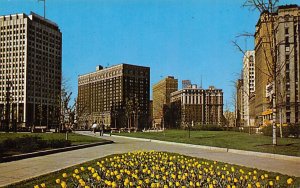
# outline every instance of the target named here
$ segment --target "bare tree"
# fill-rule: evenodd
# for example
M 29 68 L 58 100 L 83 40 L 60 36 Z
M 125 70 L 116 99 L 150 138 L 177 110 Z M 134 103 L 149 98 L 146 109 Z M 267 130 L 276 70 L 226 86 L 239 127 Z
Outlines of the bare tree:
M 131 126 L 132 128 L 131 121 L 131 117 L 133 113 L 134 109 L 134 103 L 132 99 L 128 98 L 126 98 L 125 101 L 125 113 L 127 120 L 127 125 L 130 132 Z

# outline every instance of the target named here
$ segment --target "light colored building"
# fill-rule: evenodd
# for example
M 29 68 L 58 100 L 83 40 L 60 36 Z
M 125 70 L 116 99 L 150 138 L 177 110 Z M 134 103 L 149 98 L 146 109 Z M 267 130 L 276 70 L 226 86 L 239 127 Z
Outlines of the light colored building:
M 271 107 L 268 100 L 266 97 L 266 86 L 272 81 L 270 69 L 273 65 L 272 57 L 271 52 L 271 41 L 274 40 L 270 37 L 271 35 L 271 24 L 269 20 L 268 14 L 264 12 L 260 15 L 260 19 L 258 21 L 256 25 L 255 42 L 255 62 L 256 66 L 255 75 L 255 115 L 256 125 L 262 125 L 262 113 Z
M 162 126 L 162 118 L 164 118 L 164 108 L 167 108 L 170 104 L 171 93 L 178 90 L 178 80 L 176 79 L 172 76 L 168 76 L 157 83 L 153 85 L 153 126 L 157 128 Z M 165 121 L 165 128 L 169 128 Z
M 277 123 L 291 124 L 300 123 L 300 58 L 300 6 L 294 5 L 288 6 L 279 6 L 276 16 L 277 19 L 275 25 L 276 29 L 276 40 L 278 52 L 277 63 L 277 68 L 278 72 L 276 88 L 277 116 Z
M 299 53 L 300 49 L 299 44 L 300 33 L 298 31 L 300 26 L 299 22 L 300 18 L 300 8 L 296 5 L 288 5 L 284 6 L 279 6 L 276 12 L 269 14 L 265 12 L 261 14 L 256 26 L 255 41 L 255 62 L 256 66 L 255 77 L 255 107 L 256 125 L 263 125 L 263 115 L 273 106 L 270 103 L 270 97 L 267 97 L 267 88 L 274 83 L 274 68 L 276 65 L 276 83 L 275 91 L 277 111 L 276 116 L 276 121 L 283 123 L 299 123 L 300 119 L 300 96 L 299 92 L 300 82 L 300 63 Z M 272 55 L 272 50 L 274 50 L 274 46 L 276 46 L 276 55 Z M 270 34 L 273 30 L 275 35 Z M 274 30 L 271 29 L 272 25 L 274 26 Z M 271 18 L 276 21 L 271 22 Z
M 209 124 L 216 125 L 221 125 L 223 116 L 223 93 L 221 89 L 217 89 L 211 85 L 208 89 L 197 88 L 196 85 L 194 87 L 182 89 L 183 90 L 176 91 L 171 94 L 171 102 L 175 104 L 179 105 L 180 110 L 177 112 L 181 113 L 179 115 L 178 121 L 180 121 L 182 127 L 186 127 L 192 123 L 195 125 L 205 125 L 203 124 L 211 125 Z
M 244 120 L 244 126 L 249 126 L 249 125 L 253 126 L 255 117 L 251 116 L 250 115 L 250 98 L 255 92 L 255 52 L 253 51 L 246 51 L 246 52 L 243 58 L 243 72 L 242 70 L 243 76 L 243 92 L 242 90 L 243 98 L 243 107 L 244 111 L 242 119 Z
M 12 124 L 20 127 L 31 126 L 40 126 L 49 128 L 58 126 L 60 121 L 60 101 L 62 73 L 62 34 L 57 24 L 36 14 L 32 13 L 30 15 L 22 14 L 16 14 L 0 16 L 0 107 L 1 121 L 9 120 Z
M 103 69 L 102 66 L 98 66 L 94 72 L 79 76 L 78 81 L 78 97 L 77 101 L 78 105 L 77 109 L 79 126 L 90 127 L 95 122 L 99 124 L 104 124 L 106 128 L 120 128 L 139 129 L 148 128 L 150 111 L 149 113 L 150 92 L 149 94 L 150 86 L 150 68 L 148 67 L 125 64 L 120 64 Z

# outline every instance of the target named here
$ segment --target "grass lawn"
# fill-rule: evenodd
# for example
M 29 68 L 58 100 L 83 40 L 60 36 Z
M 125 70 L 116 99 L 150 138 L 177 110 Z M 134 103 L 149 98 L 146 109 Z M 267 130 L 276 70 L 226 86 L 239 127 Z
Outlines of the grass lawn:
M 44 140 L 64 140 L 65 138 L 65 133 L 0 133 L 0 144 L 4 140 L 8 138 L 12 138 L 11 139 L 19 137 L 28 136 L 36 136 L 40 137 Z M 69 133 L 68 136 L 68 140 L 70 140 L 73 146 L 74 145 L 84 144 L 102 141 L 103 139 L 95 137 L 86 136 L 74 133 Z
M 65 141 L 65 133 L 0 133 L 0 158 L 6 156 L 16 155 L 24 153 L 28 153 L 36 151 L 40 151 L 49 149 L 58 148 L 69 146 L 73 146 L 77 145 L 105 141 L 100 138 L 81 135 L 73 133 L 68 133 L 68 141 Z M 32 138 L 39 137 L 40 141 Z
M 12 188 L 16 187 L 21 188 L 26 188 L 33 187 L 42 183 L 46 183 L 46 187 L 59 187 L 61 186 L 55 183 L 56 179 L 59 179 L 70 183 L 70 179 L 72 179 L 72 175 L 75 171 L 75 169 L 79 169 L 79 173 L 80 177 L 87 182 L 91 181 L 96 177 L 92 177 L 92 173 L 88 172 L 88 167 L 94 168 L 98 174 L 102 177 L 100 182 L 98 183 L 103 182 L 107 179 L 114 179 L 114 176 L 109 176 L 105 175 L 106 170 L 110 168 L 109 166 L 115 164 L 111 164 L 111 160 L 115 157 L 120 156 L 125 154 L 118 154 L 112 155 L 102 158 L 94 160 L 58 171 L 28 180 L 11 185 L 5 187 L 8 188 Z M 215 170 L 215 173 L 226 167 L 222 173 L 225 174 L 225 170 L 230 171 L 229 177 L 234 174 L 239 177 L 238 172 L 242 168 L 244 175 L 248 175 L 250 171 L 252 173 L 248 182 L 254 185 L 256 181 L 251 180 L 254 170 L 256 170 L 258 179 L 263 175 L 268 174 L 268 180 L 263 180 L 267 182 L 270 180 L 275 181 L 275 177 L 278 176 L 280 177 L 280 183 L 285 185 L 288 178 L 292 178 L 294 183 L 293 182 L 293 187 L 300 187 L 300 177 L 291 177 L 277 173 L 274 173 L 251 168 L 223 163 L 219 162 L 215 162 L 208 160 L 191 157 L 187 156 L 182 156 L 187 160 L 191 159 L 198 162 L 202 164 L 204 162 L 203 168 L 205 168 L 205 162 L 208 168 L 210 167 Z M 179 156 L 174 161 L 178 167 L 178 169 L 174 171 L 168 167 L 165 163 L 158 163 L 160 167 L 165 166 L 169 170 L 170 174 L 175 173 L 177 174 L 180 170 L 179 159 L 181 155 L 173 153 L 169 153 L 165 152 L 168 156 Z M 121 173 L 120 169 L 136 170 L 140 171 L 144 168 L 142 164 L 140 165 L 131 167 L 121 165 L 118 167 L 113 168 Z M 216 176 L 209 173 L 203 175 L 205 182 L 209 176 L 212 182 L 215 179 L 221 180 Z M 96 163 L 102 161 L 107 161 L 103 163 L 107 168 L 103 171 Z M 147 175 L 141 172 L 137 172 L 138 177 L 143 180 Z M 123 174 L 118 182 L 123 186 L 124 178 L 127 176 Z M 233 166 L 236 170 L 235 174 L 230 170 Z M 67 174 L 67 178 L 63 178 L 62 176 L 63 172 Z M 80 170 L 81 167 L 84 167 L 85 171 L 84 172 Z M 175 181 L 172 179 L 168 179 L 167 182 L 171 181 Z M 145 158 L 145 165 L 147 162 L 146 161 L 150 162 Z M 152 179 L 150 183 L 157 180 Z M 127 154 L 125 156 L 124 160 L 128 160 L 126 158 Z M 149 154 L 146 156 L 151 158 L 151 156 Z M 150 187 L 148 186 L 144 185 L 141 187 Z M 130 180 L 135 181 L 135 179 L 133 178 Z M 212 167 L 213 163 L 216 166 Z M 117 164 L 123 164 L 122 162 Z M 262 180 L 256 180 L 262 182 Z M 113 170 L 111 168 L 111 173 Z M 148 166 L 151 167 L 151 165 Z
M 175 142 L 194 144 L 201 145 L 211 146 L 234 149 L 253 151 L 271 153 L 287 155 L 296 156 L 300 156 L 300 139 L 286 138 L 278 138 L 277 146 L 273 147 L 272 142 L 272 137 L 265 136 L 261 135 L 250 135 L 246 133 L 235 132 L 229 131 L 190 131 L 191 136 L 189 139 L 188 134 L 189 134 L 187 130 L 167 130 L 164 132 L 153 132 L 119 133 L 115 133 L 115 135 L 144 138 Z

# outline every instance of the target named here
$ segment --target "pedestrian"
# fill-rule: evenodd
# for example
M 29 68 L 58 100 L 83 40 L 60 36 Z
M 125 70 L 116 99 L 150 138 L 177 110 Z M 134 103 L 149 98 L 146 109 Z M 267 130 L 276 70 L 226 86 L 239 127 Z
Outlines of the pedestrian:
M 101 122 L 100 129 L 100 136 L 103 136 L 104 130 L 104 124 L 105 123 Z
M 97 125 L 96 121 L 92 126 L 92 130 L 94 134 L 95 134 L 97 126 Z

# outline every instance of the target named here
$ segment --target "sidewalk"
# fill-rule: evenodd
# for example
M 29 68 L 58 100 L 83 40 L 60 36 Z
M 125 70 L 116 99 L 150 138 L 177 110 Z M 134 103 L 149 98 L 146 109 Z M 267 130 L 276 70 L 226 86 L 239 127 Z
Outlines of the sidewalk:
M 195 157 L 220 161 L 233 164 L 256 168 L 269 171 L 277 172 L 288 175 L 300 177 L 300 162 L 262 157 L 257 157 L 232 153 L 189 147 L 173 144 L 157 143 L 127 138 L 104 136 L 104 139 L 116 142 L 113 144 L 98 146 L 88 148 L 65 152 L 38 157 L 21 160 L 13 162 L 3 163 L 0 164 L 0 187 L 35 177 L 55 171 L 74 165 L 112 154 L 140 150 L 152 150 L 173 152 Z M 78 133 L 92 136 L 96 136 L 89 132 L 76 132 Z

